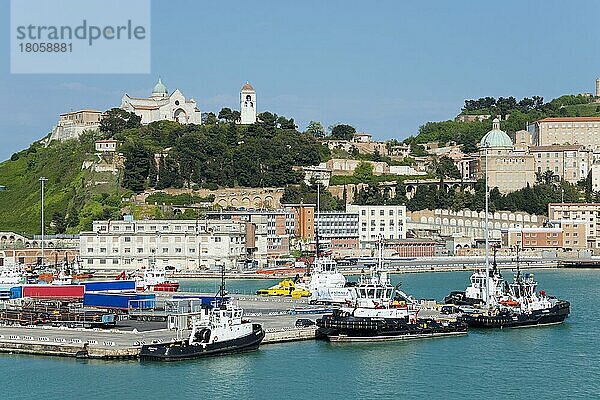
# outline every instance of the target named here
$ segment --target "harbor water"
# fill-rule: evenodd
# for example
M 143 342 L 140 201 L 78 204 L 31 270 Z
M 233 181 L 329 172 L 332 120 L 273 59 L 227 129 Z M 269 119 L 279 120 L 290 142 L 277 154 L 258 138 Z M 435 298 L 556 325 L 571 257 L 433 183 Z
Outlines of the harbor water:
M 597 340 L 600 323 L 600 270 L 546 270 L 534 272 L 540 288 L 551 294 L 571 301 L 571 316 L 560 326 L 485 331 L 471 330 L 467 336 L 413 341 L 364 344 L 334 344 L 318 341 L 307 341 L 262 346 L 258 352 L 172 363 L 84 360 L 4 354 L 0 354 L 0 384 L 3 399 L 169 399 L 347 399 L 351 398 L 404 399 L 424 398 L 431 399 L 587 399 L 600 397 L 600 352 Z M 465 289 L 470 273 L 466 271 L 394 275 L 392 281 L 402 281 L 402 290 L 419 298 L 441 299 L 451 290 Z M 228 288 L 233 292 L 250 293 L 273 282 L 256 280 L 228 280 Z M 218 280 L 182 280 L 182 290 L 212 292 L 218 287 Z M 505 278 L 510 279 L 511 272 L 504 271 Z

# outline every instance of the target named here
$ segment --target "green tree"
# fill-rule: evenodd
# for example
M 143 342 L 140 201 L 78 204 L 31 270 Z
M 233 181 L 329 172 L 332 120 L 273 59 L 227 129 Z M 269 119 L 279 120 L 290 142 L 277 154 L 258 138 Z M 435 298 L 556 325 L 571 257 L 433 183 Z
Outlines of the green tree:
M 113 135 L 127 129 L 136 128 L 141 126 L 141 117 L 120 108 L 112 108 L 104 113 L 100 122 L 100 132 L 111 134 Z
M 151 170 L 151 165 L 154 161 L 153 153 L 148 150 L 142 145 L 138 143 L 131 143 L 123 147 L 122 151 L 126 159 L 124 164 L 123 181 L 123 187 L 138 193 L 142 191 L 146 188 Z
M 308 125 L 304 133 L 311 135 L 316 138 L 323 138 L 325 135 L 325 131 L 323 126 L 320 122 L 314 121 L 311 120 Z
M 210 112 L 206 114 L 205 124 L 212 125 L 217 124 L 218 120 L 216 115 L 212 112 Z
M 352 141 L 353 135 L 357 132 L 355 128 L 349 125 L 345 124 L 337 124 L 331 128 L 331 137 L 334 139 Z
M 353 173 L 353 177 L 357 179 L 360 183 L 375 183 L 374 172 L 373 174 L 374 168 L 372 164 L 368 162 L 363 161 L 358 164 Z

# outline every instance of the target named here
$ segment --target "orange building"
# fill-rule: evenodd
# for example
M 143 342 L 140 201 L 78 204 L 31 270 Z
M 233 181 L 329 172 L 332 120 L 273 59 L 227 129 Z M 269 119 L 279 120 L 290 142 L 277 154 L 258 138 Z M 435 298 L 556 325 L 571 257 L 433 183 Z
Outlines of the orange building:
M 316 204 L 284 204 L 286 211 L 293 213 L 295 222 L 294 226 L 295 230 L 295 236 L 305 241 L 314 241 L 314 228 L 315 212 Z
M 563 228 L 552 228 L 540 227 L 538 228 L 511 228 L 507 230 L 505 240 L 503 241 L 506 246 L 513 247 L 517 246 L 521 249 L 562 249 L 564 244 L 563 232 Z

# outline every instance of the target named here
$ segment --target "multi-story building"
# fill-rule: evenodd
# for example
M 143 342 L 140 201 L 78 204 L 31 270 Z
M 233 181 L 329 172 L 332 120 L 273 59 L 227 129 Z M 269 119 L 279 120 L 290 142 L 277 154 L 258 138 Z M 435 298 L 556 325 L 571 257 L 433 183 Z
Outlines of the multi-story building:
M 318 228 L 319 238 L 326 242 L 331 251 L 335 253 L 339 251 L 357 249 L 359 244 L 359 217 L 358 213 L 352 212 L 343 212 L 330 211 L 326 212 L 320 212 L 316 217 L 316 228 Z
M 158 266 L 172 266 L 176 268 L 189 270 L 213 268 L 223 265 L 227 268 L 233 268 L 240 262 L 245 261 L 247 255 L 246 234 L 247 230 L 246 223 L 242 221 L 200 220 L 125 220 L 121 221 L 94 221 L 92 231 L 80 233 L 80 255 L 84 268 L 95 270 L 111 270 L 136 269 L 148 265 L 152 258 Z
M 255 260 L 265 260 L 269 258 L 276 258 L 283 255 L 289 255 L 290 251 L 290 239 L 295 235 L 295 214 L 288 210 L 235 210 L 231 211 L 210 212 L 206 215 L 209 220 L 238 221 L 253 225 L 254 241 L 255 245 L 249 248 L 251 258 Z
M 579 221 L 586 224 L 586 232 L 585 237 L 586 247 L 591 248 L 600 248 L 600 224 L 597 223 L 600 219 L 600 203 L 550 203 L 548 206 L 548 213 L 550 221 L 561 223 L 561 221 Z M 581 228 L 577 225 L 577 229 Z M 579 237 L 579 232 L 577 237 Z
M 294 223 L 294 236 L 304 242 L 310 242 L 314 240 L 314 232 L 315 214 L 316 204 L 285 204 L 283 206 L 287 213 L 293 215 Z
M 563 247 L 563 228 L 537 227 L 535 228 L 509 228 L 503 236 L 503 245 L 513 248 L 517 247 L 523 250 L 552 249 L 558 249 Z
M 592 149 L 600 147 L 600 117 L 560 117 L 558 118 L 547 118 L 536 121 L 528 125 L 527 130 L 532 134 L 532 143 L 538 146 L 561 145 L 582 145 Z
M 534 158 L 536 173 L 542 174 L 546 171 L 551 171 L 555 177 L 573 183 L 586 178 L 592 166 L 593 160 L 593 152 L 581 145 L 554 145 L 550 146 L 533 146 L 529 148 L 529 151 Z
M 360 247 L 372 247 L 378 240 L 381 234 L 385 240 L 406 239 L 406 206 L 402 205 L 395 206 L 381 205 L 347 205 L 346 210 L 347 213 L 354 213 L 358 214 Z
M 562 229 L 563 233 L 563 248 L 566 250 L 576 250 L 585 249 L 587 244 L 586 241 L 588 226 L 588 221 L 584 220 L 578 220 L 560 219 L 562 220 L 551 221 L 553 220 L 548 221 L 548 226 Z

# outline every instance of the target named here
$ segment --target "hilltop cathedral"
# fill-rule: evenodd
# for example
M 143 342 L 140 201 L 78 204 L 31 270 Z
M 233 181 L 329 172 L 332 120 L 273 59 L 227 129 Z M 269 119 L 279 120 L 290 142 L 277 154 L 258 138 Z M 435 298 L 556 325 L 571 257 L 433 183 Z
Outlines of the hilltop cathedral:
M 120 108 L 133 113 L 141 117 L 141 124 L 148 124 L 157 121 L 164 120 L 175 121 L 181 124 L 201 124 L 201 113 L 194 99 L 186 99 L 183 95 L 181 91 L 177 89 L 169 95 L 166 87 L 159 78 L 158 83 L 155 85 L 149 98 L 139 98 L 131 97 L 125 93 L 122 99 Z

